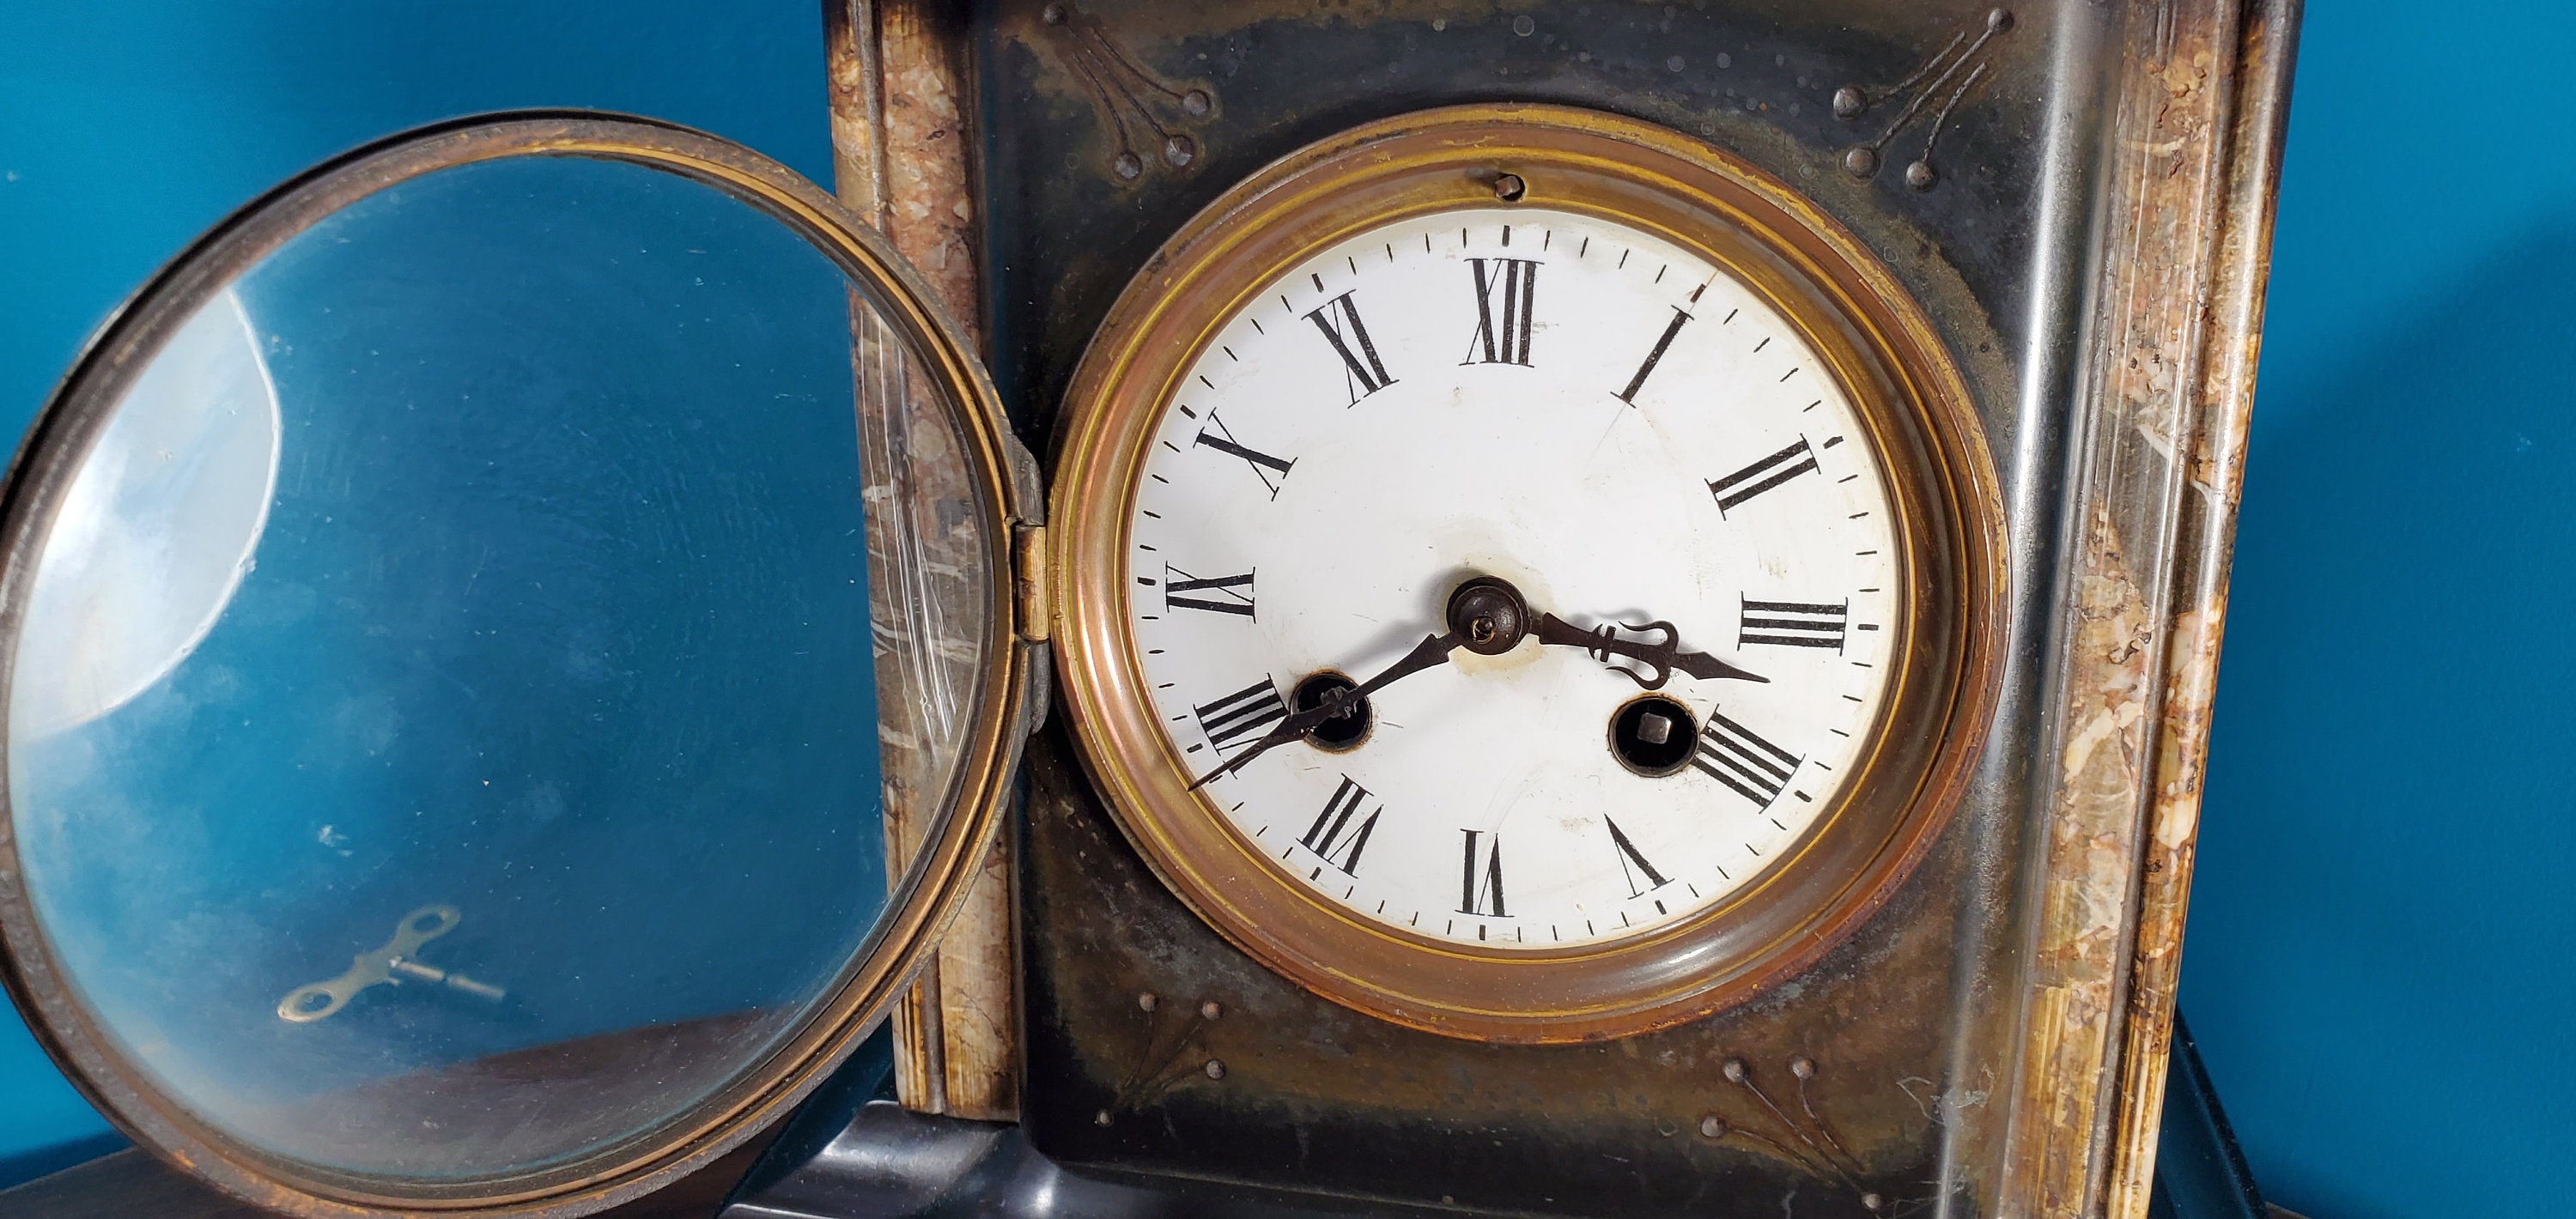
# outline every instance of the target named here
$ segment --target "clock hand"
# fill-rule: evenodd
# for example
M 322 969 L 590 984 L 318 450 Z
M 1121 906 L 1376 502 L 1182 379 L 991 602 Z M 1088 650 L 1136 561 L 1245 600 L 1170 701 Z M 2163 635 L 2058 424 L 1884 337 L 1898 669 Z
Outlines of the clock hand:
M 1191 791 L 1238 769 L 1264 752 L 1302 737 L 1326 721 L 1344 715 L 1349 707 L 1397 680 L 1446 662 L 1451 652 L 1462 646 L 1481 654 L 1498 655 L 1517 646 L 1526 633 L 1529 619 L 1525 602 L 1509 583 L 1489 577 L 1468 581 L 1452 593 L 1446 612 L 1448 631 L 1424 637 L 1409 653 L 1357 687 L 1335 690 L 1315 707 L 1294 713 L 1258 741 L 1191 783 Z
M 1668 621 L 1655 621 L 1641 626 L 1622 623 L 1606 623 L 1589 631 L 1573 626 L 1552 614 L 1542 614 L 1535 633 L 1541 644 L 1578 647 L 1647 690 L 1661 689 L 1675 669 L 1701 680 L 1728 678 L 1767 683 L 1768 679 L 1736 667 L 1703 652 L 1679 650 L 1677 629 Z M 1609 663 L 1613 655 L 1642 662 L 1649 668 L 1644 672 Z M 1623 630 L 1638 636 L 1660 631 L 1660 639 L 1652 641 L 1620 638 L 1618 632 Z
M 1235 770 L 1269 750 L 1302 737 L 1325 722 L 1343 715 L 1357 702 L 1398 679 L 1446 662 L 1450 653 L 1464 641 L 1454 632 L 1426 637 L 1401 659 L 1357 687 L 1332 690 L 1317 706 L 1292 714 L 1265 736 L 1192 783 L 1191 791 Z

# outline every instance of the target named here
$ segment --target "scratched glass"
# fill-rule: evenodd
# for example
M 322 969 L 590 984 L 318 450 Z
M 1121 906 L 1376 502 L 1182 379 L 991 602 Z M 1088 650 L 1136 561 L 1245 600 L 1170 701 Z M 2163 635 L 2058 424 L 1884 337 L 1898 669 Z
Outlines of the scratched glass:
M 888 434 L 855 390 L 852 334 L 876 326 L 833 261 L 757 209 L 699 183 L 624 162 L 522 156 L 440 170 L 365 197 L 291 239 L 213 296 L 151 359 L 80 463 L 38 558 L 9 683 L 7 783 L 30 900 L 66 982 L 113 1046 L 202 1121 L 265 1154 L 360 1178 L 460 1184 L 558 1165 L 670 1123 L 756 1066 L 836 990 L 887 909 L 884 795 L 896 771 L 953 759 L 960 716 L 904 712 L 932 760 L 881 761 L 877 644 L 900 663 L 938 640 L 871 614 L 871 583 L 917 579 L 870 560 L 873 495 L 861 449 Z M 906 462 L 965 486 L 964 444 L 913 417 Z M 856 371 L 917 395 L 921 389 L 878 349 Z

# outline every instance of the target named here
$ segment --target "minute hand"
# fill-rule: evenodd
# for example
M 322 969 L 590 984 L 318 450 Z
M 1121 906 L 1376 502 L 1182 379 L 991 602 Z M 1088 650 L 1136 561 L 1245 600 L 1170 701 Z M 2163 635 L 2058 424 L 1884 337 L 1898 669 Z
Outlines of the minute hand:
M 1726 678 L 1767 683 L 1768 679 L 1728 664 L 1704 652 L 1683 651 L 1678 648 L 1678 631 L 1671 622 L 1661 620 L 1638 626 L 1621 623 L 1604 624 L 1588 631 L 1574 626 L 1550 613 L 1541 616 L 1536 634 L 1541 644 L 1578 647 L 1647 690 L 1661 689 L 1675 670 L 1703 680 Z M 1609 663 L 1613 654 L 1649 666 L 1645 672 Z M 1660 639 L 1621 638 L 1621 630 L 1638 637 L 1660 632 Z

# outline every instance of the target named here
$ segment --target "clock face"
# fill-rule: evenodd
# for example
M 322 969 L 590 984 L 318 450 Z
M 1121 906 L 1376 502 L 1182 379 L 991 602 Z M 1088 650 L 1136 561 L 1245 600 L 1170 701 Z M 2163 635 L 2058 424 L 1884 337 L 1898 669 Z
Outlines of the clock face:
M 1966 394 L 1928 322 L 1883 267 L 1791 191 L 1708 145 L 1632 120 L 1548 106 L 1462 107 L 1384 120 L 1295 153 L 1227 192 L 1165 246 L 1110 311 L 1068 390 L 1048 525 L 1061 699 L 1109 807 L 1144 860 L 1210 926 L 1279 972 L 1343 1005 L 1448 1035 L 1523 1042 L 1575 1041 L 1670 1025 L 1743 999 L 1811 962 L 1885 900 L 1929 845 L 1971 767 L 1992 706 L 2001 584 L 2000 502 Z
M 1661 928 L 1721 902 L 1785 855 L 1843 789 L 1883 707 L 1906 592 L 1888 489 L 1868 428 L 1822 354 L 1787 317 L 1710 259 L 1619 220 L 1541 207 L 1478 206 L 1377 223 L 1281 271 L 1221 320 L 1156 420 L 1127 523 L 1125 611 L 1159 726 L 1228 822 L 1312 893 L 1368 921 L 1438 940 L 1530 951 L 1598 943 Z M 1496 655 L 1449 631 L 1452 592 L 1472 581 L 1507 584 L 1533 627 Z M 1291 737 L 1281 728 L 1444 635 L 1457 645 Z M 1694 677 L 1656 647 L 1714 660 Z

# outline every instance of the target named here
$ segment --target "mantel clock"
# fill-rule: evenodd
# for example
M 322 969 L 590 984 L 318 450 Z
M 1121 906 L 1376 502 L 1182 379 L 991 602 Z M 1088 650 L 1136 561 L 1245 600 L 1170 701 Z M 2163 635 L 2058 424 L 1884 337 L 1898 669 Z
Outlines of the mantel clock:
M 837 194 L 719 138 L 634 117 L 534 110 L 455 121 L 353 151 L 248 204 L 147 283 L 74 365 L 10 468 L 0 598 L 7 771 L 0 914 L 10 992 L 67 1073 L 136 1140 L 225 1193 L 289 1215 L 1316 1213 L 2141 1217 L 2146 1211 L 2296 8 L 2285 3 L 2038 4 L 1142 3 L 846 1 L 826 7 Z M 854 1052 L 884 1027 L 890 1099 L 858 1107 Z

